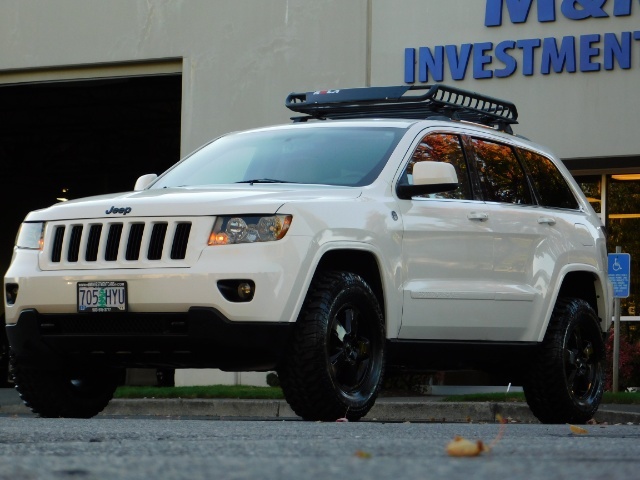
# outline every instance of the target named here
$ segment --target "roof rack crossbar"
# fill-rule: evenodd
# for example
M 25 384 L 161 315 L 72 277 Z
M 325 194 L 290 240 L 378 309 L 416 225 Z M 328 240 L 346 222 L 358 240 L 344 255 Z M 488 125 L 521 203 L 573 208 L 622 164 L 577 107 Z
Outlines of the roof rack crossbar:
M 435 85 L 375 87 L 330 90 L 302 93 L 291 93 L 286 100 L 286 105 L 290 110 L 309 116 L 292 118 L 296 121 L 304 121 L 310 118 L 323 119 L 371 118 L 400 118 L 421 119 L 444 115 L 452 119 L 468 121 L 482 124 L 510 132 L 510 125 L 518 123 L 517 109 L 513 103 L 457 88 L 440 84 Z M 416 95 L 407 94 L 408 91 L 428 90 L 424 93 Z

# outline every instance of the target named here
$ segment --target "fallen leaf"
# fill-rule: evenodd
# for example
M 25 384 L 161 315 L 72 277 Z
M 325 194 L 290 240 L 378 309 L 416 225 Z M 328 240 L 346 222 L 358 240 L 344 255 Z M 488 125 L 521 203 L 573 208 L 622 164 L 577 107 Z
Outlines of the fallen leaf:
M 472 457 L 479 456 L 481 453 L 490 451 L 490 449 L 480 440 L 473 442 L 462 437 L 456 436 L 453 441 L 448 444 L 446 448 L 447 453 L 451 456 L 458 457 Z
M 373 456 L 369 453 L 361 450 L 357 450 L 354 455 L 359 458 L 368 459 L 372 457 Z
M 589 432 L 585 429 L 574 425 L 570 425 L 570 429 L 572 433 L 576 434 L 581 435 L 587 434 Z
M 500 424 L 499 430 L 496 436 L 493 440 L 490 445 L 486 445 L 480 439 L 474 442 L 459 436 L 455 436 L 453 441 L 448 444 L 446 448 L 447 453 L 451 456 L 460 457 L 469 457 L 478 456 L 482 453 L 486 452 L 490 452 L 493 447 L 497 444 L 504 434 L 508 420 L 503 418 L 500 414 L 496 414 L 496 419 Z

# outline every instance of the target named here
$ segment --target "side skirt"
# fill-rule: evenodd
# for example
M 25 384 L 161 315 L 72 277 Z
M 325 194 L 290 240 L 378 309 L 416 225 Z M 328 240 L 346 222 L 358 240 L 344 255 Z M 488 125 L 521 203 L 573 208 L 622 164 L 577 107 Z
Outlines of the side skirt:
M 478 370 L 490 373 L 503 375 L 516 382 L 522 379 L 532 358 L 534 358 L 539 346 L 538 342 L 510 342 L 452 341 L 408 340 L 392 339 L 387 342 L 387 365 L 389 370 L 395 371 L 421 372 L 467 370 Z

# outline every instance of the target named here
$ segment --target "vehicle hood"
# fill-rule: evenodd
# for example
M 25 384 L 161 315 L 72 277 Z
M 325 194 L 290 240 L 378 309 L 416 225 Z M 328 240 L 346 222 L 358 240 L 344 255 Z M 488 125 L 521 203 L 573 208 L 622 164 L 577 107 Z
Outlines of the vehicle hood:
M 361 188 L 312 185 L 255 184 L 251 185 L 240 185 L 218 186 L 209 188 L 189 187 L 158 189 L 95 196 L 56 204 L 48 208 L 31 212 L 25 220 L 37 221 L 67 220 L 72 219 L 166 216 L 204 216 L 234 214 L 249 214 L 276 213 L 283 204 L 294 202 L 347 200 L 357 198 L 361 193 Z

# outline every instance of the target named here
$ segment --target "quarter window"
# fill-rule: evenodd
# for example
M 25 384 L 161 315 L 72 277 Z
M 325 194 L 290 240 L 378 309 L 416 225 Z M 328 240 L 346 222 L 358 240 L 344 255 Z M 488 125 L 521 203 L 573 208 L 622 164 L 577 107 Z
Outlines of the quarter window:
M 529 151 L 520 149 L 519 151 L 527 169 L 532 179 L 539 198 L 539 202 L 542 206 L 572 209 L 578 209 L 578 204 L 576 199 L 563 176 L 555 165 L 547 158 L 539 154 Z
M 412 184 L 412 175 L 413 167 L 416 163 L 425 161 L 446 162 L 452 164 L 455 168 L 459 183 L 458 189 L 451 191 L 432 194 L 420 195 L 419 197 L 426 198 L 449 199 L 471 199 L 472 197 L 467 165 L 460 139 L 457 135 L 449 134 L 440 133 L 426 135 L 420 142 L 413 153 L 412 157 L 402 178 L 400 183 Z
M 478 173 L 483 194 L 486 201 L 519 204 L 532 204 L 531 194 L 525 174 L 512 148 L 509 146 L 480 139 L 471 139 L 475 152 L 476 168 Z

